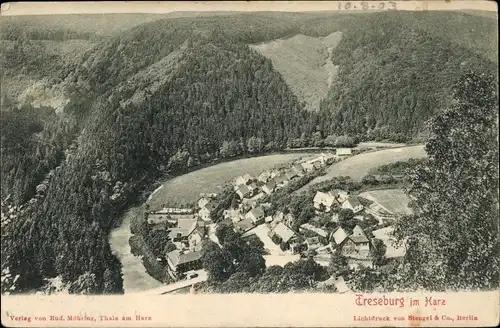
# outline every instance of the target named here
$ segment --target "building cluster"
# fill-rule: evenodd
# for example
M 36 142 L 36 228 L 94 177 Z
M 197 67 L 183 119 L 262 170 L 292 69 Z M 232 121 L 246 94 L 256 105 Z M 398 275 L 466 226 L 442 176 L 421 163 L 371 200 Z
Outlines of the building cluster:
M 322 154 L 306 161 L 296 162 L 280 169 L 266 170 L 256 177 L 246 174 L 235 178 L 232 182 L 233 188 L 238 201 L 223 211 L 223 218 L 232 221 L 235 231 L 244 234 L 259 225 L 264 225 L 267 232 L 267 236 L 284 251 L 296 254 L 306 251 L 312 251 L 316 254 L 323 254 L 327 255 L 338 249 L 352 257 L 358 257 L 367 256 L 369 251 L 369 241 L 361 228 L 357 226 L 350 235 L 342 229 L 338 229 L 331 233 L 312 224 L 302 224 L 297 232 L 292 229 L 294 219 L 292 215 L 281 212 L 269 213 L 270 204 L 265 202 L 265 198 L 288 184 L 295 179 L 299 178 L 312 171 L 320 169 L 334 162 L 340 157 L 350 155 L 349 151 L 343 149 L 334 154 Z M 201 246 L 204 238 L 215 238 L 214 231 L 213 216 L 218 205 L 215 199 L 217 194 L 202 194 L 196 204 L 196 209 L 165 208 L 160 211 L 147 213 L 147 223 L 154 226 L 168 226 L 168 237 L 177 248 L 169 252 L 165 256 L 170 272 L 179 275 L 187 271 L 201 268 Z M 318 192 L 313 199 L 313 204 L 318 213 L 330 213 L 334 207 L 349 208 L 355 213 L 361 212 L 363 207 L 357 198 L 342 190 L 334 190 L 329 192 Z M 334 213 L 331 220 L 335 221 L 336 217 Z

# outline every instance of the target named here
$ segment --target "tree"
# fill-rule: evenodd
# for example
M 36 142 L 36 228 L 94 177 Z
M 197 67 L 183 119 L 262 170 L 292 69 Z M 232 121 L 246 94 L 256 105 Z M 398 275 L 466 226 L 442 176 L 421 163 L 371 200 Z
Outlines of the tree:
M 411 186 L 407 193 L 414 199 L 411 205 L 415 214 L 401 218 L 396 225 L 394 233 L 399 240 L 408 239 L 405 259 L 404 278 L 413 288 L 440 289 L 446 288 L 457 289 L 489 289 L 498 287 L 499 258 L 498 225 L 498 133 L 497 118 L 498 100 L 496 79 L 490 75 L 474 73 L 467 73 L 454 86 L 453 94 L 455 101 L 452 106 L 436 115 L 428 124 L 430 135 L 425 148 L 429 159 L 412 170 L 409 175 Z M 426 263 L 426 271 L 413 264 Z
M 372 260 L 374 265 L 378 266 L 382 265 L 385 259 L 385 255 L 387 247 L 382 240 L 373 237 L 372 242 L 372 248 L 370 249 L 371 257 L 372 255 Z
M 69 288 L 69 292 L 73 294 L 85 294 L 83 295 L 96 294 L 98 291 L 98 286 L 96 281 L 96 277 L 94 273 L 86 272 L 84 274 L 80 275 L 76 281 L 72 282 Z
M 335 146 L 338 147 L 351 147 L 355 146 L 356 143 L 354 138 L 344 135 L 343 136 L 339 136 L 335 141 Z
M 247 144 L 247 151 L 250 153 L 260 153 L 263 149 L 263 140 L 260 138 L 256 137 L 252 137 L 248 139 Z
M 342 276 L 349 271 L 347 259 L 342 255 L 338 252 L 334 252 L 331 256 L 328 268 L 328 273 L 332 276 L 337 277 Z
M 354 218 L 354 212 L 350 209 L 341 209 L 339 213 L 339 224 L 343 229 L 352 230 L 356 225 L 356 221 Z
M 221 282 L 225 281 L 234 271 L 233 263 L 232 263 L 230 254 L 223 250 L 215 243 L 209 240 L 204 241 L 202 248 L 202 260 L 203 268 L 208 272 L 208 278 L 210 281 Z
M 324 144 L 327 146 L 331 147 L 335 146 L 335 141 L 336 143 L 337 136 L 333 135 L 328 135 L 324 140 Z
M 322 147 L 323 145 L 323 139 L 321 133 L 322 132 L 316 131 L 318 132 L 314 132 L 311 137 L 311 143 L 310 141 L 311 146 L 318 147 Z

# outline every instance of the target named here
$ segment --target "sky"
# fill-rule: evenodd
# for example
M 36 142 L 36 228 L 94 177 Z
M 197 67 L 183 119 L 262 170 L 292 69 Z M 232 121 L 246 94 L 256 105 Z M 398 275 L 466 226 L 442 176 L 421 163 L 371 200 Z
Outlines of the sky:
M 285 11 L 292 12 L 337 10 L 346 11 L 362 11 L 362 1 L 249 1 L 245 2 L 239 1 L 218 1 L 211 2 L 207 1 L 179 2 L 153 2 L 145 1 L 137 2 L 125 1 L 123 2 L 39 2 L 3 3 L 1 7 L 1 15 L 39 15 L 62 14 L 92 14 L 115 13 L 167 13 L 175 11 Z M 385 10 L 397 8 L 397 10 L 452 10 L 465 9 L 476 10 L 497 11 L 497 4 L 493 1 L 483 1 L 479 0 L 469 1 L 452 0 L 448 1 L 436 0 L 432 1 L 369 1 L 368 6 L 383 5 Z

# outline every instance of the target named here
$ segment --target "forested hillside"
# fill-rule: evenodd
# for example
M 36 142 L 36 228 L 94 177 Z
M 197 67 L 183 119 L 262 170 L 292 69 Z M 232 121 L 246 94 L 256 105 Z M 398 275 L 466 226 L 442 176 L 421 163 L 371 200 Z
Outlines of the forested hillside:
M 48 277 L 60 276 L 76 294 L 83 291 L 112 293 L 121 291 L 120 264 L 112 254 L 107 240 L 109 231 L 122 211 L 139 199 L 140 193 L 158 177 L 179 174 L 198 164 L 207 163 L 221 156 L 250 155 L 291 147 L 318 146 L 339 138 L 355 140 L 347 137 L 407 139 L 419 132 L 420 124 L 446 103 L 448 86 L 463 71 L 470 69 L 490 70 L 496 65 L 478 53 L 491 47 L 488 23 L 474 31 L 467 24 L 463 31 L 453 22 L 454 31 L 444 32 L 436 24 L 446 16 L 465 15 L 458 20 L 469 20 L 468 15 L 446 13 L 383 13 L 359 15 L 322 13 L 295 14 L 291 13 L 248 13 L 216 17 L 178 18 L 155 21 L 90 42 L 64 61 L 61 54 L 42 49 L 36 38 L 46 36 L 31 29 L 27 37 L 16 38 L 2 55 L 3 75 L 22 83 L 15 88 L 26 100 L 19 109 L 19 102 L 2 96 L 2 199 L 15 206 L 23 206 L 15 220 L 2 231 L 2 268 L 20 276 L 16 283 L 19 291 L 36 288 Z M 340 30 L 343 36 L 331 59 L 340 67 L 340 75 L 323 101 L 319 112 L 307 112 L 271 61 L 247 46 L 300 34 L 313 37 L 323 37 Z M 476 43 L 470 47 L 452 33 L 463 33 Z M 52 93 L 59 100 L 40 103 L 40 96 Z M 41 80 L 43 85 L 26 93 L 22 90 Z M 62 38 L 73 37 L 73 30 L 63 31 Z M 416 28 L 422 20 L 429 23 L 425 29 Z M 75 32 L 80 39 L 88 32 L 83 29 Z M 56 28 L 52 38 L 60 38 Z M 469 15 L 473 19 L 488 19 Z
M 482 43 L 483 38 L 477 38 L 470 48 L 464 47 L 467 41 L 459 42 L 457 37 L 446 39 L 444 33 L 437 33 L 436 19 L 423 14 L 418 26 L 411 26 L 413 20 L 407 21 L 398 16 L 379 19 L 373 16 L 367 17 L 365 22 L 370 28 L 364 26 L 346 31 L 343 38 L 332 54 L 334 64 L 340 66 L 339 77 L 332 86 L 328 95 L 322 102 L 320 107 L 325 119 L 333 115 L 330 121 L 331 125 L 325 128 L 327 134 L 346 133 L 350 135 L 360 135 L 368 139 L 392 139 L 398 141 L 404 141 L 419 134 L 423 128 L 423 123 L 439 110 L 449 105 L 451 100 L 451 87 L 461 75 L 468 71 L 487 71 L 493 73 L 498 66 L 488 59 L 491 50 L 482 55 L 476 54 L 477 49 L 492 50 Z M 450 19 L 444 21 L 454 27 L 459 22 L 472 23 L 458 15 L 456 20 Z M 488 26 L 483 26 L 482 31 L 488 31 Z M 464 39 L 471 37 L 465 33 Z
M 277 72 L 273 71 L 270 62 L 245 46 L 226 41 L 224 37 L 202 37 L 191 42 L 176 59 L 176 68 L 170 71 L 168 79 L 154 92 L 146 95 L 143 102 L 120 105 L 133 94 L 133 90 L 117 87 L 110 98 L 102 97 L 96 102 L 85 128 L 60 166 L 46 182 L 38 197 L 13 226 L 11 233 L 2 250 L 12 272 L 22 274 L 18 282 L 19 287 L 29 288 L 43 282 L 34 278 L 61 276 L 65 282 L 76 282 L 91 278 L 95 292 L 120 292 L 119 264 L 109 249 L 107 234 L 119 212 L 137 197 L 137 192 L 149 182 L 166 171 L 181 172 L 191 165 L 214 158 L 224 141 L 235 141 L 245 146 L 250 138 L 259 139 L 260 151 L 266 145 L 270 148 L 282 147 L 288 137 L 301 135 L 301 123 L 306 112 L 297 106 L 295 98 Z M 140 82 L 135 87 L 141 89 Z

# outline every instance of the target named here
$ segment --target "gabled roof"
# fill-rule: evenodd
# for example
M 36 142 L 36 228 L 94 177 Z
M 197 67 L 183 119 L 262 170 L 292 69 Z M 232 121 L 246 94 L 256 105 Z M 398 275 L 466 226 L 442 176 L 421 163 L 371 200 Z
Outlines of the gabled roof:
M 348 236 L 344 229 L 340 227 L 332 234 L 334 240 L 337 245 L 340 245 Z
M 356 225 L 354 229 L 353 230 L 353 234 L 348 238 L 350 239 L 355 243 L 368 243 L 369 241 L 369 240 L 363 230 L 359 225 Z
M 289 179 L 285 176 L 287 175 L 281 175 L 274 178 L 274 179 L 277 184 L 281 183 L 288 180 Z
M 168 253 L 167 254 L 168 259 L 170 259 L 170 260 L 174 266 L 176 266 L 187 263 L 195 261 L 201 259 L 202 255 L 201 251 L 182 253 L 179 250 L 175 250 Z
M 321 203 L 327 207 L 328 207 L 332 206 L 335 200 L 335 197 L 329 194 L 318 191 L 315 196 L 313 200 L 313 202 Z
M 358 206 L 362 206 L 362 205 L 356 197 L 351 196 L 345 201 L 347 202 L 354 208 Z
M 244 185 L 240 185 L 237 190 L 237 192 L 239 191 L 242 195 L 246 195 L 252 191 L 247 187 L 249 186 Z
M 295 234 L 293 231 L 284 224 L 281 222 L 273 229 L 274 233 L 281 237 L 281 238 L 285 243 L 289 241 Z
M 319 237 L 308 237 L 310 238 L 306 238 L 306 243 L 309 244 L 316 244 L 320 243 Z
M 245 215 L 250 216 L 250 215 L 256 218 L 264 216 L 264 212 L 262 208 L 259 206 L 249 211 L 249 212 Z
M 276 181 L 273 179 L 269 181 L 265 186 L 270 189 L 273 189 L 276 185 Z
M 211 199 L 208 203 L 205 204 L 204 208 L 205 208 L 211 212 L 215 207 L 216 206 L 216 202 L 215 201 Z
M 293 165 L 292 169 L 297 173 L 302 173 L 303 171 L 303 169 L 301 165 L 297 164 L 296 164 L 294 165 Z
M 194 219 L 178 219 L 177 224 L 177 228 L 180 229 L 190 230 L 194 229 L 197 224 L 197 219 L 193 218 Z

